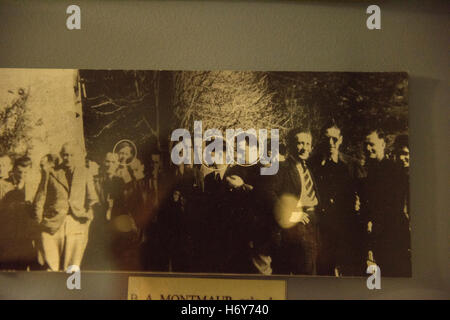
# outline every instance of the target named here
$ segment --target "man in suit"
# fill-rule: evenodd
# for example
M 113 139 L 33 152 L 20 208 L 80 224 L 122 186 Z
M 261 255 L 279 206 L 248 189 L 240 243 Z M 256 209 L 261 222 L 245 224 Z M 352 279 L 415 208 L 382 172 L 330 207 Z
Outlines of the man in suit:
M 316 179 L 321 202 L 319 208 L 319 223 L 320 243 L 318 273 L 322 275 L 354 275 L 363 271 L 363 261 L 358 248 L 362 236 L 357 234 L 360 229 L 358 216 L 355 209 L 357 193 L 356 182 L 356 172 L 361 170 L 354 170 L 357 166 L 357 162 L 341 152 L 340 148 L 343 142 L 343 136 L 340 127 L 333 118 L 323 126 L 317 152 L 312 160 L 313 172 Z
M 84 153 L 79 145 L 75 143 L 66 143 L 62 146 L 60 154 L 62 161 L 61 165 L 52 170 L 48 170 L 44 164 L 41 182 L 37 192 L 34 204 L 34 216 L 41 228 L 38 244 L 38 257 L 41 265 L 46 265 L 48 269 L 54 271 L 65 270 L 73 264 L 80 267 L 88 240 L 88 235 L 90 223 L 93 218 L 93 207 L 98 201 L 92 177 L 84 164 L 83 157 Z
M 171 168 L 164 181 L 166 185 L 167 195 L 161 205 L 158 216 L 158 223 L 153 229 L 150 225 L 149 233 L 157 227 L 159 232 L 159 239 L 158 249 L 154 248 L 152 252 L 156 252 L 161 263 L 160 269 L 164 270 L 186 272 L 197 272 L 199 255 L 198 242 L 195 237 L 201 235 L 204 231 L 199 228 L 200 211 L 198 206 L 202 191 L 200 185 L 198 169 L 189 164 L 182 163 Z
M 208 167 L 211 171 L 205 175 L 204 182 L 204 193 L 198 210 L 201 210 L 200 229 L 204 231 L 199 240 L 200 246 L 200 271 L 205 272 L 223 272 L 230 269 L 228 262 L 229 255 L 228 244 L 228 236 L 231 225 L 230 220 L 231 213 L 234 206 L 231 191 L 226 180 L 229 175 L 229 165 L 224 162 L 222 163 L 214 163 Z M 225 145 L 222 150 L 216 150 L 211 153 L 212 160 L 216 158 L 216 151 L 221 154 L 225 161 Z
M 229 177 L 228 176 L 229 184 L 233 190 L 240 193 L 240 203 L 235 204 L 238 214 L 234 216 L 232 235 L 232 240 L 234 241 L 233 258 L 236 272 L 243 273 L 257 273 L 267 275 L 272 274 L 271 258 L 272 250 L 272 240 L 273 230 L 276 224 L 273 218 L 273 202 L 271 198 L 271 190 L 273 183 L 274 176 L 270 175 L 261 175 L 262 164 L 258 162 L 258 152 L 263 146 L 267 145 L 267 152 L 271 157 L 271 142 L 270 138 L 264 145 L 259 145 L 257 136 L 249 132 L 243 132 L 236 135 L 235 139 L 236 153 L 238 164 L 230 167 L 228 171 Z
M 412 272 L 411 267 L 411 258 L 410 215 L 409 178 L 409 167 L 410 163 L 409 148 L 409 140 L 407 134 L 401 134 L 396 137 L 394 144 L 394 158 L 397 170 L 395 182 L 395 189 L 397 194 L 394 207 L 396 220 L 396 224 L 398 228 L 395 232 L 395 237 L 392 242 L 391 250 L 395 250 L 396 264 L 394 274 L 401 276 L 411 276 Z
M 5 195 L 0 204 L 0 262 L 2 269 L 25 270 L 35 267 L 37 257 L 34 246 L 34 241 L 36 237 L 36 226 L 33 222 L 32 217 L 32 203 L 31 201 L 34 197 L 35 189 L 33 184 L 29 177 L 29 172 L 31 168 L 31 160 L 28 156 L 17 158 L 14 163 L 12 180 L 14 188 Z
M 396 241 L 399 230 L 399 213 L 395 210 L 398 194 L 395 181 L 397 177 L 395 163 L 386 157 L 385 151 L 386 147 L 386 138 L 384 133 L 379 127 L 368 131 L 365 136 L 364 145 L 364 150 L 366 154 L 366 159 L 365 168 L 367 172 L 367 176 L 363 179 L 361 194 L 361 213 L 367 227 L 367 253 L 368 263 L 376 263 L 381 269 L 382 274 L 386 276 L 398 276 L 396 270 L 397 268 L 398 258 L 393 247 Z
M 110 221 L 113 216 L 120 214 L 118 207 L 120 206 L 119 200 L 123 186 L 123 180 L 115 175 L 118 167 L 118 156 L 116 153 L 108 152 L 105 157 L 103 164 L 100 168 L 100 171 L 98 175 L 94 177 L 94 181 L 99 200 L 98 204 L 99 204 L 98 208 L 99 218 L 102 220 Z
M 317 208 L 319 201 L 315 182 L 307 160 L 312 150 L 312 136 L 309 130 L 297 128 L 290 131 L 287 138 L 288 159 L 280 164 L 276 185 L 274 189 L 275 201 L 275 219 L 279 225 L 278 246 L 273 255 L 273 274 L 308 274 L 313 275 L 317 274 L 318 241 L 317 216 Z
M 123 202 L 120 197 L 123 189 L 123 180 L 115 175 L 118 167 L 118 157 L 117 153 L 108 152 L 100 168 L 98 175 L 94 176 L 94 185 L 97 192 L 98 200 L 94 213 L 94 218 L 89 229 L 89 242 L 86 249 L 84 263 L 85 268 L 105 270 L 113 269 L 112 263 L 113 261 L 111 243 L 112 236 L 111 227 L 111 221 L 114 217 L 119 216 L 122 211 Z
M 226 143 L 220 138 L 216 138 L 207 144 L 208 145 L 214 141 L 223 147 L 214 149 L 211 151 L 211 159 L 223 160 L 212 163 L 209 167 L 209 173 L 205 174 L 203 196 L 198 199 L 198 207 L 201 212 L 200 214 L 198 230 L 204 230 L 198 240 L 199 246 L 199 271 L 204 272 L 235 273 L 239 273 L 242 269 L 240 263 L 237 263 L 235 254 L 237 250 L 246 250 L 244 246 L 236 247 L 240 241 L 236 236 L 243 227 L 238 222 L 245 213 L 244 202 L 245 196 L 242 179 L 231 172 L 232 167 L 226 164 Z

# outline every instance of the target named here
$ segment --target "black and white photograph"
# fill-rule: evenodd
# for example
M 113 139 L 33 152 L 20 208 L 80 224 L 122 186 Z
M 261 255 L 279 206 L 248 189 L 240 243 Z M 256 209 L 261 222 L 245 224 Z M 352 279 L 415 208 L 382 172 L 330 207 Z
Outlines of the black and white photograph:
M 408 74 L 404 72 L 300 72 L 23 69 L 0 69 L 0 270 L 5 271 L 65 271 L 73 265 L 85 271 L 208 274 L 230 275 L 366 277 L 368 265 L 378 266 L 384 277 L 411 277 L 411 222 L 409 180 Z

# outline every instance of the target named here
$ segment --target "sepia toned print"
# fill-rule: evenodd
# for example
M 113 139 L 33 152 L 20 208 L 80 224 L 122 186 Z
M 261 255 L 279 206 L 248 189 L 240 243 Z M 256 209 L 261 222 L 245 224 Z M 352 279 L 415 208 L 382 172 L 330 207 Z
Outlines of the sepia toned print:
M 65 271 L 71 265 L 80 266 L 81 270 L 281 275 L 364 276 L 368 265 L 377 264 L 383 276 L 411 277 L 409 188 L 408 77 L 405 73 L 190 71 L 7 69 L 0 70 L 0 269 Z

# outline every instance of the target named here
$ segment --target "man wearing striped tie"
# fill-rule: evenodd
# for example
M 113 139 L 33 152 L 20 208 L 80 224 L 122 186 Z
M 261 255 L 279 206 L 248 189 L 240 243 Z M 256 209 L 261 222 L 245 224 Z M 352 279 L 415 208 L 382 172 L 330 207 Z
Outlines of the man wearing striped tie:
M 283 274 L 317 274 L 318 239 L 316 209 L 319 202 L 316 185 L 307 161 L 312 150 L 312 136 L 309 130 L 302 128 L 292 129 L 287 138 L 287 144 L 289 156 L 287 160 L 280 165 L 275 190 L 275 205 L 274 209 L 275 217 L 279 227 L 278 246 L 273 258 L 274 273 Z

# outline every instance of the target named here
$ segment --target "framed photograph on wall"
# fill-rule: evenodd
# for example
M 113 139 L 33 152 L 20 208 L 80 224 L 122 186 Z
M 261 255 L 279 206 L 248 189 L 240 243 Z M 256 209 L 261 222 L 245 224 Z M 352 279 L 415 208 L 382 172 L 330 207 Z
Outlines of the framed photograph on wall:
M 5 270 L 35 270 L 64 271 L 73 264 L 86 271 L 118 271 L 200 275 L 365 276 L 368 265 L 378 266 L 385 277 L 411 277 L 408 116 L 408 74 L 400 72 L 292 72 L 29 69 L 0 69 L 0 229 L 0 269 Z

